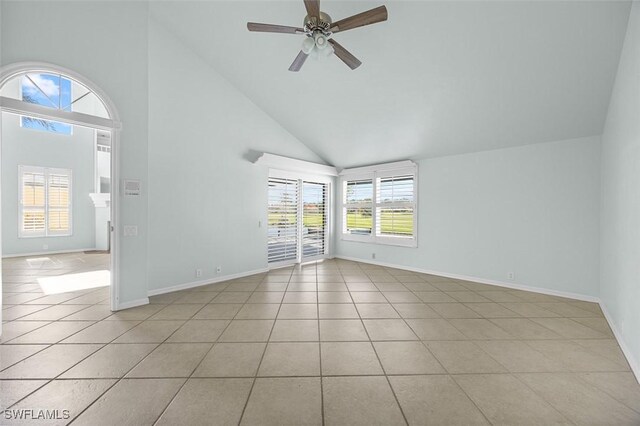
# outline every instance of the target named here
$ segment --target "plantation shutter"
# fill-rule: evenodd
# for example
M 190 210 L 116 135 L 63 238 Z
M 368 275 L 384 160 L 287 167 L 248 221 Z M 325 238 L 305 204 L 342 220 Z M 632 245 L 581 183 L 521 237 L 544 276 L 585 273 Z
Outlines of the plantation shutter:
M 61 169 L 54 169 L 30 166 L 19 166 L 18 170 L 19 176 L 19 214 L 20 218 L 19 237 L 35 237 L 71 235 L 71 170 Z
M 344 201 L 343 216 L 344 232 L 353 235 L 371 235 L 372 231 L 373 209 L 373 183 L 372 179 L 364 179 L 362 180 L 353 180 L 345 181 L 344 186 Z
M 402 175 L 400 176 L 394 176 L 378 177 L 376 184 L 376 236 L 404 237 L 413 237 L 414 233 L 414 175 Z
M 39 172 L 27 168 L 19 167 L 21 198 L 20 202 L 21 212 L 21 217 L 20 234 L 26 234 L 36 236 L 45 235 L 46 231 L 45 224 L 46 219 L 45 186 L 45 177 L 44 170 Z
M 303 227 L 302 234 L 302 257 L 305 258 L 320 256 L 325 254 L 326 228 L 327 220 L 326 213 L 328 185 L 325 183 L 319 183 L 303 181 L 302 186 L 302 198 L 303 196 L 302 208 Z
M 276 263 L 290 261 L 296 261 L 298 257 L 298 205 L 299 201 L 298 196 L 299 191 L 298 186 L 298 180 L 275 178 L 269 178 L 268 199 L 268 263 Z
M 65 174 L 52 172 L 48 174 L 48 193 L 48 231 L 50 235 L 61 234 L 67 234 L 70 230 L 70 189 L 71 183 L 70 174 Z

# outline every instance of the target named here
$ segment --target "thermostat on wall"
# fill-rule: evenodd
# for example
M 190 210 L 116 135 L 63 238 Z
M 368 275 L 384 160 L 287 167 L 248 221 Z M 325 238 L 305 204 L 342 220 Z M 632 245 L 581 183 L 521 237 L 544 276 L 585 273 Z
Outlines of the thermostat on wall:
M 141 182 L 138 180 L 123 180 L 124 194 L 124 196 L 132 197 L 135 196 L 140 196 L 141 192 Z

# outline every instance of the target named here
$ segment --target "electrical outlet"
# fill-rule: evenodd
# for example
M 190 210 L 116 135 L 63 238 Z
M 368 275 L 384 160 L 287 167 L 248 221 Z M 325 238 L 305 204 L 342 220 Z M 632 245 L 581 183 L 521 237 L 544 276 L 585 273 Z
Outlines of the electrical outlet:
M 202 277 L 202 269 L 196 269 L 196 277 Z
M 372 253 L 371 258 L 374 259 L 376 258 L 376 253 Z
M 221 266 L 217 266 L 216 271 L 216 273 L 221 273 L 222 269 Z
M 123 233 L 125 237 L 133 237 L 138 235 L 138 229 L 137 225 L 125 225 L 123 229 Z
M 508 272 L 508 278 L 509 280 L 513 280 L 515 279 L 515 275 L 514 272 Z

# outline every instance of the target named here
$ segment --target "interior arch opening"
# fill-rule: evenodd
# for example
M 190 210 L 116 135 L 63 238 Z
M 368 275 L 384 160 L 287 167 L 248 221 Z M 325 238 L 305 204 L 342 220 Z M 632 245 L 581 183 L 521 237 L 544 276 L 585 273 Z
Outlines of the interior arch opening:
M 114 216 L 113 154 L 119 126 L 115 109 L 95 85 L 75 73 L 52 66 L 17 65 L 4 68 L 0 79 L 2 166 L 1 170 L 2 198 L 2 264 L 4 297 L 3 306 L 11 306 L 2 312 L 7 316 L 21 315 L 26 302 L 35 308 L 28 315 L 49 316 L 62 309 L 53 307 L 61 303 L 70 305 L 63 314 L 71 315 L 117 309 L 117 292 L 114 284 L 115 250 Z

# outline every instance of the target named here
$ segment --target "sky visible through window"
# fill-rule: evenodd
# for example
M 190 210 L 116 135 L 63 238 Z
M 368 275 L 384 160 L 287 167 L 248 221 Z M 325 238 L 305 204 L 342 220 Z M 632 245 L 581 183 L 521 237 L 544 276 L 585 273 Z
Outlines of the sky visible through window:
M 59 75 L 45 74 L 27 74 L 22 79 L 22 100 L 31 103 L 50 108 L 67 111 L 71 111 L 72 98 L 71 89 L 71 81 Z M 72 125 L 54 121 L 39 119 L 26 116 L 22 116 L 22 127 L 32 129 L 46 131 L 68 135 L 72 135 Z

